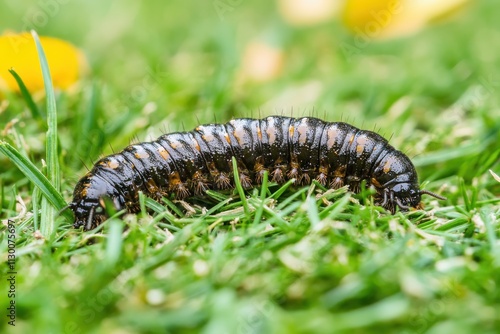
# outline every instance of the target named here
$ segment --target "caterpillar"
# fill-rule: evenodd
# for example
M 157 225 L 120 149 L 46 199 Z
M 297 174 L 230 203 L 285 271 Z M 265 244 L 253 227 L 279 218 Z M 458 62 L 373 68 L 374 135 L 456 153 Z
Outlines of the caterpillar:
M 139 191 L 156 200 L 173 194 L 176 199 L 183 199 L 193 196 L 203 196 L 207 190 L 221 190 L 234 188 L 232 157 L 236 157 L 240 182 L 245 189 L 260 185 L 266 170 L 271 181 L 280 184 L 292 179 L 297 186 L 309 184 L 314 180 L 327 187 L 336 189 L 348 185 L 350 191 L 359 193 L 362 181 L 376 189 L 375 203 L 395 214 L 396 207 L 405 212 L 411 208 L 422 209 L 421 195 L 427 194 L 440 199 L 445 198 L 429 191 L 420 189 L 415 167 L 407 156 L 390 145 L 386 139 L 374 132 L 360 129 L 343 122 L 328 122 L 312 117 L 293 118 L 280 116 L 271 116 L 261 119 L 241 118 L 232 120 L 224 124 L 214 124 L 202 125 L 189 132 L 178 132 L 162 135 L 157 140 L 128 146 L 123 151 L 100 159 L 87 174 L 80 179 L 74 190 L 72 202 L 68 206 L 75 215 L 74 227 L 89 230 L 99 225 L 107 218 L 106 205 L 112 204 L 115 209 L 135 213 L 139 211 L 138 198 Z

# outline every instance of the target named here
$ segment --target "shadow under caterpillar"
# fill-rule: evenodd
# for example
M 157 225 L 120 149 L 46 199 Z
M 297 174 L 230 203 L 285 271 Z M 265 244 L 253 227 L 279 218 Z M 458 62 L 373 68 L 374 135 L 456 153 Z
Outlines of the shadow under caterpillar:
M 240 181 L 245 189 L 261 184 L 264 171 L 268 171 L 270 180 L 279 184 L 295 178 L 295 185 L 305 185 L 316 179 L 321 185 L 336 189 L 348 184 L 350 191 L 359 192 L 362 180 L 376 189 L 375 199 L 377 204 L 394 213 L 397 207 L 405 211 L 411 208 L 422 209 L 421 195 L 427 194 L 440 199 L 446 199 L 426 190 L 420 190 L 417 174 L 413 164 L 407 156 L 390 145 L 386 139 L 374 132 L 360 129 L 343 122 L 328 122 L 312 117 L 294 118 L 279 116 L 272 116 L 262 119 L 252 119 L 246 118 L 234 119 L 225 124 L 202 125 L 189 132 L 178 132 L 162 135 L 157 140 L 128 146 L 123 151 L 100 159 L 94 166 L 77 184 L 74 190 L 72 202 L 68 206 L 75 214 L 74 227 L 89 230 L 96 227 L 106 219 L 106 203 L 112 203 L 116 210 L 126 209 L 130 213 L 139 212 L 138 191 L 156 200 L 173 193 L 178 200 L 194 196 L 203 196 L 208 189 L 220 190 L 234 188 L 231 158 L 236 157 Z

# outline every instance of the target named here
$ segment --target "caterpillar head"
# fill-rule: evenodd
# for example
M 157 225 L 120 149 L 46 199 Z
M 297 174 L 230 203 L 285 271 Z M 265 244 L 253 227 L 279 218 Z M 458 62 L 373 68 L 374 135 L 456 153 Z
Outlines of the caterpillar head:
M 75 216 L 74 227 L 79 228 L 83 226 L 84 230 L 89 230 L 96 227 L 108 218 L 105 198 L 114 198 L 115 209 L 121 209 L 117 197 L 111 195 L 108 183 L 94 175 L 88 174 L 77 183 L 73 195 L 73 200 L 68 206 L 73 212 Z
M 74 201 L 69 204 L 69 206 L 72 210 L 75 216 L 75 220 L 73 224 L 74 228 L 79 228 L 83 226 L 84 230 L 88 231 L 102 223 L 107 217 L 107 216 L 103 207 L 99 202 L 90 201 L 86 199 L 83 199 L 79 201 Z
M 394 185 L 390 188 L 384 189 L 383 198 L 381 205 L 389 210 L 394 213 L 397 207 L 404 211 L 408 211 L 412 208 L 419 209 L 423 209 L 423 204 L 421 201 L 421 195 L 426 194 L 445 201 L 446 198 L 426 190 L 420 190 L 419 186 L 415 183 L 403 182 Z

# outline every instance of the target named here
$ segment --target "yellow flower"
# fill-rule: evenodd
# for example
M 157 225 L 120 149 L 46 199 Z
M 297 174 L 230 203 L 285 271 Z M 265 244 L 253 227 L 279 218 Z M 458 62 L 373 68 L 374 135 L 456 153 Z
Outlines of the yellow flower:
M 295 26 L 302 26 L 319 24 L 340 16 L 344 25 L 355 34 L 364 38 L 377 39 L 400 36 L 413 33 L 421 29 L 433 21 L 454 12 L 471 0 L 347 0 L 277 0 L 279 12 L 288 23 Z
M 35 92 L 43 89 L 43 79 L 35 44 L 31 34 L 27 33 L 16 34 L 8 32 L 0 36 L 0 90 L 20 91 L 14 77 L 7 71 L 12 68 L 17 72 L 30 92 Z M 87 66 L 86 60 L 82 52 L 78 48 L 67 42 L 56 38 L 48 37 L 39 37 L 45 52 L 51 73 L 54 87 L 61 89 L 66 89 L 76 82 L 86 70 Z
M 346 0 L 344 8 L 342 12 L 342 18 L 345 25 L 356 34 L 367 36 L 372 39 L 394 37 L 413 33 L 421 29 L 431 22 L 439 18 L 447 15 L 462 7 L 470 0 L 441 0 L 437 1 L 419 0 Z

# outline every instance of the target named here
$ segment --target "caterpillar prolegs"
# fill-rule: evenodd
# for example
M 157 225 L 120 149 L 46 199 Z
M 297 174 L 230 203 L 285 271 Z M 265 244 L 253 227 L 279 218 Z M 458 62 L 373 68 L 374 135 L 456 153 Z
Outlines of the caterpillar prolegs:
M 445 198 L 425 190 L 420 190 L 416 171 L 410 159 L 392 146 L 380 135 L 372 131 L 362 130 L 343 122 L 328 122 L 312 117 L 294 118 L 278 116 L 272 116 L 262 119 L 241 118 L 232 120 L 225 124 L 202 125 L 189 132 L 178 132 L 162 135 L 157 140 L 128 146 L 122 152 L 101 158 L 77 184 L 74 190 L 73 200 L 69 205 L 75 216 L 74 228 L 83 226 L 85 230 L 94 228 L 106 219 L 106 203 L 111 203 L 117 211 L 124 209 L 132 213 L 139 211 L 138 198 L 139 191 L 157 200 L 172 194 L 179 200 L 192 196 L 203 196 L 208 189 L 220 190 L 234 188 L 232 157 L 236 157 L 240 181 L 243 187 L 250 188 L 261 183 L 264 172 L 268 171 L 270 180 L 279 184 L 294 178 L 296 185 L 306 185 L 316 180 L 324 186 L 337 189 L 347 184 L 352 192 L 359 192 L 362 181 L 376 189 L 376 203 L 394 213 L 397 207 L 405 211 L 411 208 L 422 208 L 421 195 L 427 194 L 440 199 Z

